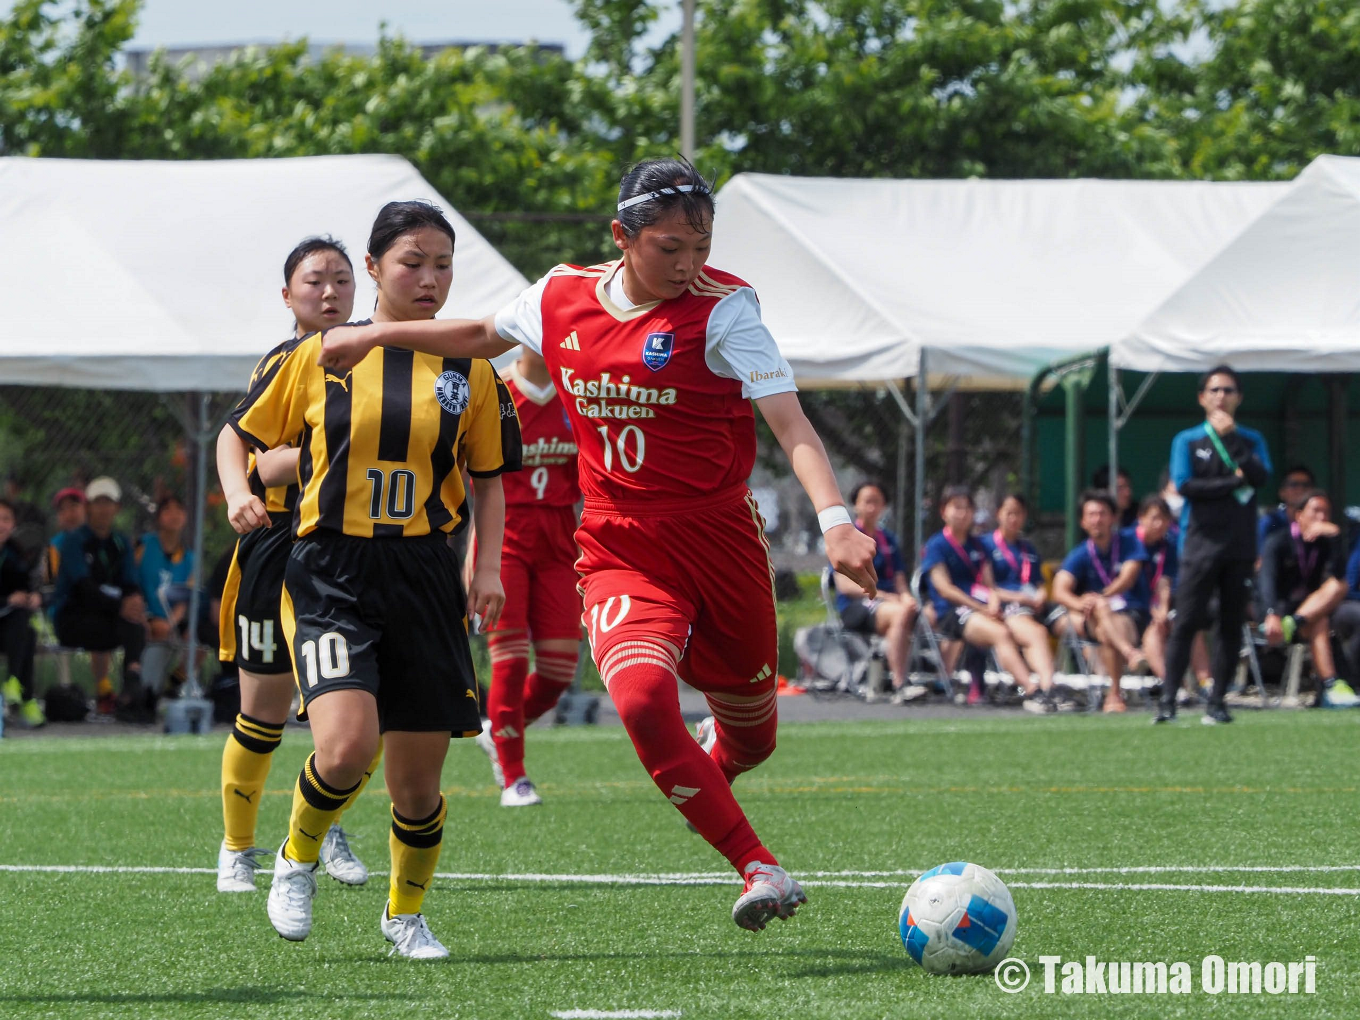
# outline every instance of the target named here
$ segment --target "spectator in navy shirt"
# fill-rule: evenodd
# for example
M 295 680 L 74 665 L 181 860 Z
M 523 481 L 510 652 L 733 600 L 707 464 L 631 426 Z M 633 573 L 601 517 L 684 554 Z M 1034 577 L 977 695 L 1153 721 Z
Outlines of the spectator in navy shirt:
M 1280 503 L 1276 508 L 1262 515 L 1258 523 L 1258 555 L 1269 537 L 1276 532 L 1288 528 L 1293 518 L 1293 508 L 1304 494 L 1316 487 L 1316 479 L 1311 469 L 1304 465 L 1296 465 L 1289 468 L 1284 474 L 1278 492 Z
M 1332 613 L 1332 626 L 1342 646 L 1344 662 L 1338 665 L 1353 693 L 1360 678 L 1360 543 L 1357 543 L 1349 556 L 1345 573 L 1346 594 L 1344 600 Z
M 1338 678 L 1331 646 L 1331 615 L 1346 596 L 1344 543 L 1337 525 L 1330 521 L 1330 500 L 1324 491 L 1315 489 L 1303 494 L 1289 528 L 1272 533 L 1262 552 L 1258 581 L 1259 597 L 1264 619 L 1262 630 L 1270 646 L 1278 646 L 1295 642 L 1308 642 L 1311 646 L 1314 668 L 1319 681 L 1314 706 L 1352 706 L 1357 699 L 1351 686 Z
M 1037 548 L 1022 535 L 1027 516 L 1027 502 L 1018 494 L 1008 494 L 997 510 L 997 529 L 981 539 L 989 555 L 998 595 L 1003 604 L 1003 620 L 1028 664 L 1039 677 L 1037 689 L 1040 696 L 1035 698 L 1036 684 L 1027 676 L 1021 681 L 1027 696 L 1025 707 L 1032 711 L 1055 711 L 1057 707 L 1052 695 L 1054 667 L 1052 651 L 1045 622 L 1053 608 L 1047 602 Z
M 875 482 L 864 482 L 854 488 L 850 497 L 857 529 L 875 539 L 876 551 L 873 563 L 879 583 L 878 596 L 872 600 L 864 598 L 861 586 L 835 571 L 831 572 L 836 591 L 836 608 L 847 631 L 883 635 L 888 666 L 895 689 L 905 689 L 912 638 L 919 607 L 910 592 L 910 582 L 897 538 L 878 524 L 888 503 L 883 488 Z
M 970 534 L 976 508 L 971 493 L 964 487 L 949 487 L 942 494 L 941 513 L 946 527 L 926 543 L 921 569 L 927 577 L 939 633 L 945 640 L 956 644 L 961 641 L 980 649 L 993 649 L 1000 665 L 1019 682 L 1029 686 L 1030 670 L 1003 621 L 1003 602 L 995 583 L 989 554 L 979 539 Z M 967 703 L 974 704 L 983 699 L 983 690 L 975 683 L 970 686 Z
M 1134 589 L 1148 555 L 1134 533 L 1115 531 L 1116 509 L 1113 499 L 1105 492 L 1090 489 L 1081 496 L 1081 526 L 1088 539 L 1069 552 L 1054 580 L 1053 600 L 1070 612 L 1080 614 L 1081 622 L 1072 621 L 1089 639 L 1099 643 L 1102 663 L 1110 680 L 1110 693 L 1105 697 L 1104 712 L 1125 712 L 1127 707 L 1120 686 L 1126 664 L 1135 669 L 1147 661 L 1137 641 L 1150 619 L 1149 608 Z
M 1201 376 L 1197 398 L 1206 420 L 1180 433 L 1172 441 L 1170 461 L 1172 479 L 1185 501 L 1181 519 L 1180 572 L 1174 598 L 1175 620 L 1167 650 L 1167 677 L 1176 679 L 1164 684 L 1156 723 L 1172 723 L 1176 717 L 1176 689 L 1189 663 L 1194 636 L 1208 625 L 1208 602 L 1216 592 L 1219 608 L 1213 658 L 1213 687 L 1203 721 L 1210 724 L 1232 722 L 1224 701 L 1229 683 L 1236 670 L 1256 553 L 1256 492 L 1270 474 L 1272 464 L 1262 435 L 1237 424 L 1235 416 L 1243 398 L 1241 382 L 1233 368 L 1221 364 Z
M 1141 648 L 1153 673 L 1166 682 L 1165 648 L 1170 632 L 1171 597 L 1178 571 L 1177 551 L 1169 533 L 1171 522 L 1170 509 L 1161 497 L 1156 495 L 1145 498 L 1139 508 L 1137 526 L 1123 533 L 1142 545 L 1148 559 L 1140 573 L 1134 589 L 1133 601 L 1148 606 L 1149 620 L 1142 634 Z
M 130 707 L 141 699 L 140 660 L 146 638 L 146 605 L 134 573 L 134 549 L 127 537 L 113 529 L 121 498 L 121 490 L 113 479 L 103 475 L 93 480 L 86 489 L 88 523 L 59 537 L 58 571 L 52 605 L 52 613 L 58 640 L 65 646 L 89 649 L 96 674 L 98 714 L 113 715 L 119 703 L 108 675 L 110 652 L 119 647 L 124 649 L 123 704 Z

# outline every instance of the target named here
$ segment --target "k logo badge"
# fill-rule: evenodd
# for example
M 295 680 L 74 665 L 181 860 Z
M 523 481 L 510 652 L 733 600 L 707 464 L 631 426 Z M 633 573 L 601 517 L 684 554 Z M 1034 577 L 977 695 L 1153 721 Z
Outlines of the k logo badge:
M 660 370 L 670 361 L 673 350 L 674 334 L 670 333 L 655 332 L 648 334 L 644 343 L 643 360 L 647 367 L 654 371 Z
M 435 382 L 434 390 L 437 399 L 443 409 L 451 414 L 462 414 L 467 408 L 470 398 L 470 386 L 466 377 L 460 373 L 450 370 L 442 373 Z

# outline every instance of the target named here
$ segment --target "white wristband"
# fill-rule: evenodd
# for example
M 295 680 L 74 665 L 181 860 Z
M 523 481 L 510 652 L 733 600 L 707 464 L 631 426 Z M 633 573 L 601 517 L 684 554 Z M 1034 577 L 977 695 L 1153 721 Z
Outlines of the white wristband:
M 835 527 L 846 524 L 852 524 L 852 518 L 844 504 L 825 508 L 818 513 L 819 526 L 823 534 Z

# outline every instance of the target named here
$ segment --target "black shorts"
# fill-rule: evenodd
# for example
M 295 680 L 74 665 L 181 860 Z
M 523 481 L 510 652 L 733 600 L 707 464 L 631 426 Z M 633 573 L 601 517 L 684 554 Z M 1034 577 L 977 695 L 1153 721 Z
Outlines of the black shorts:
M 850 632 L 872 635 L 876 633 L 875 617 L 878 605 L 877 601 L 860 598 L 853 601 L 840 612 L 840 616 L 843 627 Z
M 271 514 L 271 527 L 254 530 L 240 537 L 230 566 L 221 602 L 219 660 L 233 662 L 241 669 L 256 675 L 292 674 L 292 659 L 280 619 L 280 607 L 285 571 L 292 545 L 291 514 Z
M 1135 608 L 1131 609 L 1118 610 L 1114 615 L 1128 619 L 1132 622 L 1135 633 L 1135 643 L 1141 642 L 1143 635 L 1151 621 L 1151 613 L 1147 610 Z M 1091 641 L 1097 641 L 1093 628 L 1095 623 L 1094 617 L 1088 616 L 1084 620 L 1084 637 Z
M 964 627 L 967 621 L 976 611 L 970 607 L 955 605 L 950 605 L 946 611 L 939 616 L 936 628 L 938 635 L 946 640 L 964 640 Z
M 380 730 L 450 732 L 455 736 L 476 736 L 481 724 L 475 677 L 468 642 L 465 601 L 456 558 L 442 534 L 413 538 L 362 538 L 317 531 L 297 540 L 287 563 L 282 614 L 284 627 L 293 651 L 302 705 L 298 717 L 305 718 L 306 703 L 320 694 L 337 689 L 363 689 L 376 697 Z

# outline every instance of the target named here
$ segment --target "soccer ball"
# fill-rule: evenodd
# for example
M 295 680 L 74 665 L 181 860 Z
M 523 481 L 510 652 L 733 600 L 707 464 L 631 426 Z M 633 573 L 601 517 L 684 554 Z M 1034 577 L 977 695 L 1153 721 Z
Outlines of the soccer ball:
M 935 867 L 921 875 L 906 892 L 899 914 L 899 934 L 911 958 L 932 974 L 964 974 L 990 971 L 1006 957 L 1015 939 L 1017 923 L 1013 897 L 1003 882 L 992 872 L 974 863 L 954 862 Z

